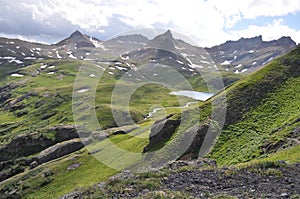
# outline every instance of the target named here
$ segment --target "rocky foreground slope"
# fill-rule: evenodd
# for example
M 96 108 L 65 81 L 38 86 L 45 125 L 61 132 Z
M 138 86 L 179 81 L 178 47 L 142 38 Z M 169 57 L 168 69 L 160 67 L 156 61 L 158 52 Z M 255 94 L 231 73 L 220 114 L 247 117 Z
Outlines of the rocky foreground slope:
M 65 195 L 60 199 L 101 198 L 180 198 L 271 198 L 300 198 L 300 164 L 288 165 L 283 161 L 277 162 L 270 162 L 237 168 L 223 167 L 220 168 L 216 167 L 216 162 L 208 159 L 201 159 L 192 161 L 178 161 L 168 165 L 162 169 L 147 173 L 141 174 L 135 174 L 125 171 L 116 175 L 111 177 L 108 181 L 96 184 L 92 188 L 85 190 L 79 190 Z

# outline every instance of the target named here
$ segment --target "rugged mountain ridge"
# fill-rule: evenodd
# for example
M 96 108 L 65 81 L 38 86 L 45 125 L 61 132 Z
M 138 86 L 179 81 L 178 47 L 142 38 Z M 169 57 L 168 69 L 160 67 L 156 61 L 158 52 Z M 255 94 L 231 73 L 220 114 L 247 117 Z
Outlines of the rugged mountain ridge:
M 36 60 L 51 59 L 73 59 L 75 60 L 96 59 L 104 61 L 111 61 L 120 55 L 133 50 L 137 51 L 143 48 L 151 48 L 160 49 L 172 52 L 184 57 L 190 66 L 200 69 L 218 66 L 221 70 L 238 73 L 243 73 L 249 70 L 252 71 L 264 65 L 276 57 L 288 51 L 296 46 L 295 42 L 289 37 L 283 37 L 277 40 L 267 42 L 263 41 L 261 36 L 247 39 L 243 38 L 237 41 L 228 41 L 223 44 L 209 48 L 202 48 L 191 45 L 181 40 L 174 38 L 170 30 L 158 36 L 151 40 L 141 35 L 133 35 L 121 36 L 105 41 L 101 41 L 95 38 L 85 35 L 78 31 L 73 32 L 69 37 L 53 45 L 38 44 L 12 39 L 0 38 L 0 61 L 2 74 L 7 74 L 17 69 L 28 65 Z M 10 66 L 10 70 L 6 73 L 2 66 Z
M 230 70 L 240 74 L 243 71 L 251 70 L 264 65 L 272 60 L 278 56 L 296 47 L 296 43 L 289 37 L 282 37 L 277 40 L 269 41 L 263 41 L 261 36 L 251 38 L 242 38 L 237 41 L 228 41 L 223 44 L 209 48 L 205 48 L 210 54 L 217 64 L 224 67 L 226 70 Z

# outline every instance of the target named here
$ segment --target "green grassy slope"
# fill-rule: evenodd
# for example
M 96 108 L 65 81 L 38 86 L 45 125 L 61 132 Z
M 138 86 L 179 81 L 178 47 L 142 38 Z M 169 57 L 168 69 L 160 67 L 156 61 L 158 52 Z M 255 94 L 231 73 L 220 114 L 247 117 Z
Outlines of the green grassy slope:
M 295 157 L 293 157 L 294 161 L 299 160 L 300 152 L 297 146 L 299 138 L 300 114 L 300 46 L 282 57 L 275 60 L 260 70 L 234 85 L 227 90 L 227 99 L 228 107 L 227 112 L 226 125 L 215 146 L 208 157 L 216 159 L 220 165 L 234 164 L 249 161 L 255 159 L 261 159 L 288 147 L 292 147 L 293 154 L 299 154 Z M 289 160 L 289 157 L 284 157 L 280 154 L 281 159 Z
M 43 60 L 43 62 L 39 61 L 34 64 L 21 69 L 15 72 L 24 75 L 23 77 L 16 77 L 8 76 L 2 81 L 1 86 L 0 129 L 0 154 L 3 160 L 0 164 L 0 174 L 12 176 L 16 175 L 0 185 L 0 197 L 5 197 L 12 191 L 16 190 L 16 195 L 31 198 L 35 198 L 58 197 L 72 190 L 77 187 L 88 186 L 105 179 L 109 176 L 113 175 L 116 171 L 101 163 L 90 155 L 85 149 L 82 149 L 82 153 L 76 154 L 77 152 L 71 154 L 70 157 L 76 156 L 75 160 L 68 159 L 69 155 L 60 159 L 42 165 L 32 170 L 30 168 L 31 158 L 44 149 L 59 142 L 63 141 L 56 132 L 50 129 L 59 126 L 71 126 L 74 124 L 72 111 L 72 94 L 74 81 L 79 68 L 82 63 L 78 61 L 66 60 Z M 168 107 L 174 107 L 179 106 L 177 97 L 169 94 L 170 90 L 164 87 L 153 84 L 149 84 L 136 90 L 130 100 L 130 112 L 135 121 L 140 123 L 147 122 L 144 125 L 148 126 L 152 124 L 149 120 L 144 120 L 143 116 L 152 111 L 154 108 L 163 106 Z M 107 128 L 116 126 L 111 111 L 111 94 L 116 81 L 111 75 L 104 73 L 97 87 L 95 100 L 97 117 L 102 127 Z M 148 137 L 149 131 L 142 129 L 144 139 L 136 139 L 132 137 L 124 135 L 115 135 L 109 139 L 118 146 L 132 152 L 142 152 L 144 147 L 148 144 Z M 6 150 L 1 151 L 1 148 L 8 146 L 14 139 L 20 135 L 24 136 L 24 140 L 29 140 L 38 143 L 33 147 L 23 147 L 19 144 L 19 149 L 7 154 Z M 76 163 L 81 163 L 80 167 L 69 172 L 66 168 Z M 172 108 L 167 110 L 168 114 L 179 111 L 179 109 Z M 121 115 L 124 107 L 118 105 L 117 109 Z M 106 142 L 101 142 L 96 147 L 105 147 Z M 182 98 L 183 102 L 193 101 L 192 99 L 186 98 Z M 130 87 L 130 84 L 121 82 L 123 87 Z M 85 81 L 91 81 L 92 77 L 88 77 Z M 51 175 L 45 174 L 50 170 Z M 44 69 L 43 65 L 48 65 Z M 21 179 L 22 183 L 18 183 Z
M 225 169 L 226 185 L 228 185 L 228 180 L 237 175 L 239 180 L 244 171 L 247 181 L 250 173 L 256 173 L 266 179 L 277 176 L 279 180 L 282 175 L 282 170 L 286 170 L 293 174 L 293 169 L 298 165 L 287 165 L 282 162 L 277 162 L 283 160 L 290 164 L 299 163 L 300 161 L 299 133 L 300 127 L 300 46 L 286 55 L 275 60 L 261 70 L 238 82 L 221 93 L 212 99 L 218 101 L 220 96 L 227 95 L 227 110 L 225 126 L 214 147 L 207 156 L 216 160 L 219 165 L 234 165 L 234 167 Z M 192 196 L 183 190 L 177 192 L 169 188 L 163 189 L 164 181 L 169 178 L 170 170 L 160 170 L 153 173 L 145 173 L 135 177 L 133 181 L 129 178 L 124 179 L 116 177 L 112 180 L 106 181 L 106 187 L 101 190 L 95 186 L 84 190 L 81 194 L 87 197 L 109 197 L 114 194 L 126 194 L 134 190 L 138 190 L 138 195 L 142 195 L 141 198 L 147 198 L 143 190 L 145 189 L 150 190 L 149 198 L 154 197 L 158 198 L 169 197 L 187 198 Z M 199 105 L 201 116 L 196 118 L 191 118 L 191 120 L 197 119 L 201 122 L 205 121 L 211 112 L 211 101 Z M 173 174 L 183 172 L 190 173 L 195 169 L 187 166 L 181 170 L 170 172 Z M 213 168 L 212 174 L 218 175 L 216 182 L 218 183 L 224 174 L 219 173 L 219 168 Z M 216 196 L 215 194 L 207 193 L 207 197 L 218 198 L 234 198 L 229 195 L 225 196 Z M 178 130 L 166 144 L 173 142 L 173 137 L 183 132 L 187 129 Z M 239 194 L 254 195 L 250 192 L 239 192 Z M 184 125 L 192 125 L 196 122 L 192 121 Z M 205 176 L 205 168 L 200 175 Z M 222 188 L 216 190 L 226 193 Z M 157 188 L 164 192 L 156 192 Z M 174 119 L 180 115 L 175 115 Z M 210 188 L 216 186 L 212 184 Z M 246 186 L 252 186 L 251 182 L 250 184 Z M 198 166 L 195 170 L 199 170 Z M 203 182 L 207 185 L 207 181 Z M 265 188 L 269 189 L 269 185 Z

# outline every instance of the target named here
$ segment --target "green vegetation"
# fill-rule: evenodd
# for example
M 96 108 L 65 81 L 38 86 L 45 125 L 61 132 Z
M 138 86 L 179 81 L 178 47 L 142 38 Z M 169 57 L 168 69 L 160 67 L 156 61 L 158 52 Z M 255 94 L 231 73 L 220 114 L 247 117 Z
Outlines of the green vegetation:
M 86 152 L 82 151 L 81 153 L 77 152 L 66 157 L 59 159 L 55 160 L 44 165 L 38 167 L 34 169 L 27 171 L 21 175 L 16 176 L 11 179 L 4 185 L 0 185 L 1 192 L 10 191 L 21 191 L 22 195 L 26 198 L 44 198 L 51 197 L 56 198 L 66 193 L 72 191 L 76 187 L 82 187 L 82 188 L 91 186 L 97 182 L 105 180 L 108 177 L 116 173 L 116 171 L 102 164 L 96 159 L 90 155 Z M 75 165 L 78 164 L 78 168 L 74 167 L 72 170 L 72 165 Z
M 116 171 L 101 163 L 96 159 L 84 150 L 79 154 L 74 153 L 68 156 L 46 163 L 36 168 L 31 170 L 29 165 L 31 158 L 47 147 L 61 141 L 57 137 L 56 132 L 50 130 L 54 127 L 70 125 L 74 125 L 72 110 L 72 100 L 73 84 L 78 70 L 82 63 L 78 61 L 64 60 L 43 60 L 43 62 L 38 61 L 35 63 L 19 70 L 17 73 L 24 74 L 24 78 L 7 76 L 0 86 L 10 86 L 8 98 L 0 109 L 0 118 L 2 122 L 0 128 L 0 147 L 10 143 L 16 136 L 25 135 L 24 139 L 30 138 L 34 140 L 49 143 L 46 145 L 41 145 L 34 148 L 19 149 L 25 153 L 23 154 L 19 153 L 12 159 L 1 164 L 1 173 L 8 173 L 14 175 L 24 171 L 24 173 L 17 175 L 0 185 L 1 193 L 15 191 L 17 195 L 21 195 L 26 198 L 44 198 L 49 196 L 57 197 L 71 191 L 76 187 L 87 187 L 100 181 L 104 180 L 109 176 L 113 175 Z M 157 107 L 166 107 L 165 115 L 182 111 L 176 108 L 167 108 L 179 106 L 178 100 L 176 96 L 169 95 L 170 90 L 162 86 L 154 84 L 148 84 L 137 89 L 133 94 L 129 102 L 130 110 L 130 114 L 126 117 L 131 118 L 136 122 L 140 123 L 141 127 L 127 135 L 113 135 L 108 139 L 120 148 L 133 153 L 142 152 L 144 147 L 148 144 L 148 138 L 152 124 L 151 119 L 144 120 L 144 116 Z M 116 81 L 113 76 L 103 73 L 101 80 L 97 85 L 95 103 L 96 114 L 102 128 L 104 129 L 116 126 L 112 114 L 112 108 L 121 116 L 124 112 L 125 103 L 111 108 L 111 97 Z M 88 146 L 89 152 L 95 149 L 108 147 L 111 143 L 106 141 L 96 143 Z M 73 170 L 67 170 L 67 167 L 77 163 L 81 163 L 79 167 Z M 131 160 L 126 156 L 115 158 L 119 161 L 128 161 L 130 165 Z M 181 97 L 180 100 L 184 105 L 193 99 Z M 93 78 L 87 75 L 83 82 L 94 82 Z M 125 87 L 131 87 L 130 83 L 118 82 Z M 83 108 L 83 114 L 89 115 L 89 109 Z M 166 116 L 160 114 L 156 114 L 155 118 L 161 118 Z M 85 71 L 88 75 L 94 71 Z M 73 160 L 71 156 L 79 156 Z M 46 69 L 41 66 L 47 65 Z M 113 154 L 107 153 L 108 156 Z M 50 174 L 43 175 L 50 172 Z
M 208 157 L 216 159 L 220 165 L 231 165 L 267 157 L 271 154 L 276 152 L 283 148 L 290 147 L 289 137 L 293 136 L 295 129 L 299 126 L 300 94 L 300 87 L 299 68 L 296 64 L 299 60 L 299 47 L 285 56 L 274 61 L 261 70 L 234 85 L 227 90 L 228 94 L 227 102 L 228 104 L 227 125 L 220 136 L 214 148 Z M 299 148 L 295 147 L 292 151 L 299 154 Z M 300 159 L 297 155 L 292 159 Z
M 112 164 L 121 164 L 127 166 L 131 166 L 133 162 L 143 160 L 142 155 L 143 150 L 149 143 L 149 137 L 151 128 L 155 122 L 168 116 L 173 120 L 186 121 L 174 131 L 168 139 L 156 143 L 151 150 L 162 160 L 176 154 L 173 150 L 181 147 L 186 139 L 190 137 L 189 131 L 199 126 L 211 125 L 213 129 L 212 133 L 216 136 L 220 125 L 210 117 L 212 110 L 212 102 L 226 95 L 227 101 L 227 112 L 225 126 L 214 147 L 207 156 L 217 160 L 218 165 L 236 165 L 249 167 L 253 165 L 258 165 L 271 168 L 265 171 L 264 175 L 282 175 L 272 168 L 280 159 L 290 163 L 300 163 L 299 143 L 300 107 L 300 47 L 286 55 L 273 61 L 269 65 L 229 87 L 209 101 L 196 103 L 183 109 L 178 107 L 194 100 L 188 98 L 172 96 L 169 89 L 163 86 L 155 84 L 144 85 L 135 90 L 129 101 L 129 114 L 126 110 L 128 101 L 123 94 L 115 96 L 120 103 L 112 103 L 112 94 L 117 82 L 120 88 L 129 89 L 134 88 L 131 83 L 116 80 L 114 76 L 103 73 L 100 80 L 95 88 L 95 105 L 96 115 L 102 129 L 97 129 L 97 125 L 88 126 L 95 134 L 116 126 L 112 112 L 121 118 L 124 125 L 133 126 L 131 119 L 139 125 L 127 134 L 110 132 L 107 139 L 101 140 L 91 136 L 90 144 L 86 148 L 30 169 L 30 160 L 41 151 L 50 146 L 63 141 L 53 127 L 75 125 L 72 110 L 73 85 L 76 75 L 82 63 L 78 61 L 45 60 L 18 70 L 19 73 L 24 74 L 23 78 L 7 76 L 1 85 L 3 96 L 3 105 L 0 109 L 0 120 L 5 121 L 0 124 L 0 148 L 4 161 L 0 164 L 1 173 L 10 172 L 15 176 L 0 184 L 0 193 L 12 193 L 24 198 L 44 198 L 51 197 L 56 198 L 76 189 L 86 190 L 86 197 L 106 197 L 108 193 L 104 193 L 97 189 L 87 188 L 98 182 L 106 180 L 118 171 L 100 162 L 101 158 L 114 159 Z M 144 198 L 185 198 L 189 196 L 184 192 L 170 191 L 156 191 L 161 185 L 159 178 L 169 173 L 148 173 L 137 176 L 139 181 L 131 180 L 107 180 L 110 192 L 123 193 L 131 192 L 125 188 L 132 185 L 139 191 L 146 189 L 150 191 Z M 19 149 L 23 153 L 14 154 L 13 158 L 5 158 L 6 152 L 4 147 L 18 139 L 32 140 L 37 142 L 42 140 L 42 144 L 33 148 Z M 95 107 L 89 107 L 82 103 L 77 103 L 78 117 L 84 122 L 91 118 L 91 111 Z M 209 85 L 204 85 L 202 77 L 191 77 L 189 81 L 197 91 L 207 91 Z M 222 72 L 226 87 L 242 77 L 232 73 Z M 95 81 L 90 75 L 93 71 L 87 70 L 81 80 L 85 83 L 79 89 L 92 89 L 85 86 Z M 165 108 L 158 111 L 149 119 L 144 117 L 155 108 Z M 118 153 L 113 150 L 112 144 L 130 154 Z M 212 74 L 209 78 L 210 87 L 216 79 L 216 75 Z M 233 198 L 229 196 L 206 196 L 216 198 Z M 5 85 L 9 87 L 9 93 L 4 91 Z M 185 167 L 180 171 L 188 171 L 191 167 Z M 198 148 L 188 151 L 197 153 Z M 261 172 L 255 167 L 252 172 Z M 85 96 L 80 96 L 82 101 L 86 100 Z M 40 66 L 47 64 L 46 69 Z M 139 154 L 133 157 L 130 153 Z M 146 165 L 153 164 L 150 160 Z M 94 63 L 84 63 L 88 66 Z

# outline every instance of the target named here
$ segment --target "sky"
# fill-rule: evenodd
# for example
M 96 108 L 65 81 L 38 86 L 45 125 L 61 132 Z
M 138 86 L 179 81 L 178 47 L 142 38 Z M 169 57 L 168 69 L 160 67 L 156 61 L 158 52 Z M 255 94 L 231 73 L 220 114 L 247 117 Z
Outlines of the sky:
M 263 40 L 267 41 L 277 39 L 283 36 L 290 36 L 296 43 L 300 43 L 300 0 L 12 0 L 0 0 L 0 37 L 17 38 L 32 41 L 47 43 L 55 43 L 70 35 L 73 31 L 78 30 L 86 34 L 96 37 L 101 40 L 106 40 L 122 33 L 139 29 L 169 29 L 174 32 L 184 35 L 198 45 L 204 47 L 208 47 L 223 43 L 228 40 L 237 40 L 242 37 L 247 38 L 262 35 Z

